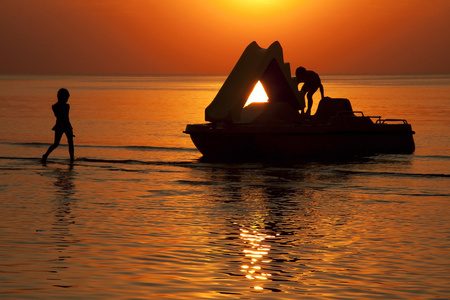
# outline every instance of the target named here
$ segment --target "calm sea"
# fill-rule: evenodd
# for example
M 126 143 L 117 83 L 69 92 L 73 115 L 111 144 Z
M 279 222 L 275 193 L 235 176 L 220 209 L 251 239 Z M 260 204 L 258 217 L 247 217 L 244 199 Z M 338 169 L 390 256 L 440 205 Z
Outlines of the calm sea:
M 350 98 L 354 110 L 383 117 L 407 119 L 415 131 L 416 152 L 411 155 L 377 155 L 342 161 L 308 161 L 271 164 L 262 162 L 225 164 L 202 162 L 200 154 L 183 131 L 187 123 L 204 122 L 204 109 L 213 99 L 226 77 L 211 76 L 0 76 L 0 298 L 5 299 L 450 299 L 450 76 L 437 76 L 322 76 L 326 96 Z M 51 109 L 61 86 L 70 90 L 71 119 L 74 129 L 76 162 L 71 167 L 65 139 L 44 166 L 38 161 L 53 139 L 54 118 Z

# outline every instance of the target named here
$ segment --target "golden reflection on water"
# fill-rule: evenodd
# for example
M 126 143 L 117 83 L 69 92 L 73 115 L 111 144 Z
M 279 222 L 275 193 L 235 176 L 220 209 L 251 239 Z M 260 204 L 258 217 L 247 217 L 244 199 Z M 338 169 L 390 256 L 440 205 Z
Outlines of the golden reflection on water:
M 269 234 L 261 233 L 256 230 L 252 230 L 243 228 L 240 228 L 240 239 L 244 240 L 245 247 L 243 251 L 246 259 L 245 263 L 241 265 L 241 272 L 244 273 L 247 279 L 256 281 L 253 287 L 256 290 L 260 290 L 264 289 L 263 282 L 273 275 L 264 270 L 265 265 L 271 262 L 271 260 L 268 256 L 272 246 L 264 241 L 275 238 L 275 236 Z

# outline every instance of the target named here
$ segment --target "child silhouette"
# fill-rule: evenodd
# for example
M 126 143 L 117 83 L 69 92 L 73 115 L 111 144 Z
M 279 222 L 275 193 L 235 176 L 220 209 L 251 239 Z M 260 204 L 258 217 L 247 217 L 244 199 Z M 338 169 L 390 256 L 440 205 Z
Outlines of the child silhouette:
M 302 82 L 304 83 L 299 93 L 303 100 L 306 94 L 308 101 L 308 107 L 306 112 L 307 116 L 311 114 L 311 108 L 313 104 L 313 100 L 312 98 L 314 93 L 319 89 L 320 89 L 322 100 L 324 97 L 324 93 L 323 86 L 320 79 L 319 75 L 313 71 L 307 70 L 303 67 L 298 67 L 296 70 L 296 76 L 298 84 Z
M 42 162 L 45 163 L 48 157 L 53 150 L 57 148 L 60 142 L 62 135 L 65 134 L 68 141 L 70 158 L 71 164 L 74 160 L 74 156 L 73 131 L 69 118 L 69 114 L 70 106 L 71 105 L 67 104 L 70 95 L 67 89 L 61 88 L 57 94 L 58 102 L 52 105 L 52 109 L 56 118 L 56 123 L 52 129 L 55 131 L 54 142 L 48 149 L 46 153 L 42 157 Z

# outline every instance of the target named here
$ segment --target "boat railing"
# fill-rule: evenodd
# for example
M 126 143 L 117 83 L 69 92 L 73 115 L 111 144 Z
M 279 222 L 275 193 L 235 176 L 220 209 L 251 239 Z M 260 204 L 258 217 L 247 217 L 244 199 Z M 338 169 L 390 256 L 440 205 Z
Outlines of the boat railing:
M 336 115 L 337 117 L 342 116 L 349 116 L 354 117 L 356 113 L 357 114 L 360 114 L 360 117 L 364 117 L 364 115 L 362 111 L 338 111 Z
M 348 115 L 354 116 L 357 114 L 361 115 L 358 117 L 366 117 L 371 119 L 375 119 L 375 123 L 378 124 L 394 124 L 399 123 L 404 124 L 408 124 L 407 120 L 405 119 L 382 119 L 381 116 L 365 116 L 363 112 L 361 111 L 339 111 L 337 114 L 337 116 L 346 116 L 344 115 L 350 116 Z
M 381 119 L 381 117 L 379 116 L 367 116 L 372 119 L 376 119 L 375 123 L 378 124 L 388 124 L 397 123 L 408 124 L 407 120 L 405 119 Z
M 393 123 L 397 123 L 408 124 L 407 120 L 403 119 L 380 119 L 376 122 L 380 124 Z
M 381 123 L 381 116 L 366 116 L 369 118 L 372 120 L 372 119 L 376 119 L 375 123 L 377 124 Z

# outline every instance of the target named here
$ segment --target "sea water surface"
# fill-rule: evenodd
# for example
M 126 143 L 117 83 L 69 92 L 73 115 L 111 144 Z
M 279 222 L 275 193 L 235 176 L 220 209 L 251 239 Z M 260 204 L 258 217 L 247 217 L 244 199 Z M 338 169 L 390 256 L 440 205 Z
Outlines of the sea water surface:
M 450 285 L 450 76 L 322 76 L 326 96 L 350 98 L 354 110 L 387 118 L 406 118 L 415 132 L 416 152 L 410 155 L 386 154 L 342 160 L 234 163 L 210 163 L 200 160 L 201 156 L 183 130 L 188 123 L 204 122 L 204 108 L 210 103 L 225 80 L 223 76 L 2 76 L 0 80 L 0 298 L 5 299 L 450 299 Z M 54 119 L 51 107 L 61 86 L 69 90 L 77 160 L 71 165 L 65 141 L 42 165 L 39 159 L 53 140 Z

